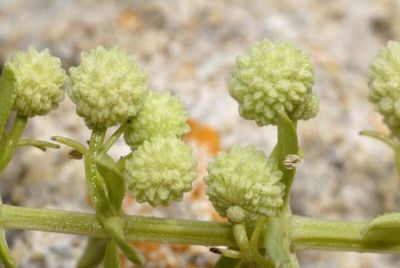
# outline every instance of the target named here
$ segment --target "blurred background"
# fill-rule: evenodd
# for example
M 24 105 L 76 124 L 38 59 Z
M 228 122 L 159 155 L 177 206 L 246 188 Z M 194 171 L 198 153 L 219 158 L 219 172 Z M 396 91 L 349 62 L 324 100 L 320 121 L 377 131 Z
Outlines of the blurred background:
M 384 145 L 358 134 L 361 129 L 372 129 L 387 132 L 379 116 L 367 101 L 367 67 L 387 40 L 398 40 L 400 36 L 400 2 L 393 0 L 354 0 L 208 1 L 194 0 L 170 1 L 29 0 L 0 0 L 0 66 L 17 50 L 29 47 L 46 48 L 62 59 L 65 68 L 78 64 L 80 52 L 101 45 L 108 47 L 117 46 L 134 54 L 147 73 L 149 88 L 158 91 L 169 90 L 180 97 L 190 112 L 192 131 L 185 140 L 193 146 L 199 162 L 199 176 L 192 193 L 186 194 L 183 202 L 164 209 L 138 204 L 128 196 L 124 205 L 126 211 L 143 215 L 211 220 L 220 220 L 205 197 L 202 180 L 208 160 L 220 150 L 226 150 L 236 143 L 243 145 L 252 144 L 269 153 L 275 142 L 275 127 L 257 128 L 254 122 L 244 120 L 239 117 L 236 102 L 228 96 L 227 83 L 237 55 L 242 53 L 255 41 L 263 39 L 294 41 L 311 56 L 316 68 L 316 83 L 314 89 L 320 98 L 320 111 L 316 119 L 299 123 L 300 142 L 305 152 L 305 158 L 299 169 L 292 196 L 293 213 L 314 217 L 362 221 L 381 213 L 400 210 L 398 177 L 395 172 L 392 152 Z M 15 158 L 1 179 L 0 190 L 6 203 L 21 206 L 55 208 L 68 210 L 91 211 L 88 201 L 82 161 L 68 160 L 68 149 L 49 150 L 45 153 L 33 148 L 24 148 L 19 150 Z M 35 232 L 9 231 L 8 238 L 14 255 L 22 267 L 73 267 L 85 245 L 85 237 Z M 67 97 L 58 110 L 45 117 L 36 117 L 30 120 L 25 137 L 49 140 L 52 135 L 62 135 L 86 142 L 90 134 L 82 119 L 76 115 L 73 103 Z M 211 267 L 216 258 L 205 247 L 135 243 L 150 260 L 149 267 Z M 322 252 L 311 251 L 298 254 L 302 267 L 398 267 L 400 258 L 392 255 Z M 128 149 L 121 139 L 112 152 L 115 157 L 127 153 Z

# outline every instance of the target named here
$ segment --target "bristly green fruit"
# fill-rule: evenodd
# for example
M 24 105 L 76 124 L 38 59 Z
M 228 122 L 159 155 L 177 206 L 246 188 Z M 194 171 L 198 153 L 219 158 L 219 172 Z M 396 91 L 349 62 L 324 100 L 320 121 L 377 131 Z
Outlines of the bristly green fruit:
M 268 160 L 263 152 L 255 149 L 253 145 L 242 148 L 238 146 L 234 146 L 230 152 L 223 152 L 218 155 L 214 161 L 209 164 L 208 171 L 208 176 L 204 179 L 207 186 L 206 193 L 214 207 L 221 216 L 227 216 L 227 210 L 235 206 L 242 208 L 245 212 L 246 216 L 246 222 L 253 225 L 260 214 L 274 216 L 283 203 L 284 185 L 280 182 L 282 177 L 282 172 L 277 170 L 277 166 L 273 160 Z
M 167 137 L 168 136 L 174 136 L 181 138 L 191 130 L 187 123 L 189 116 L 184 107 L 183 103 L 176 96 L 171 96 L 170 92 L 164 92 L 158 93 L 149 91 L 144 100 L 143 108 L 136 117 L 132 118 L 124 137 L 127 144 L 134 148 L 136 148 L 144 142 L 157 136 Z
M 146 90 L 145 79 L 145 75 L 141 68 L 137 65 L 134 58 L 125 51 L 117 48 L 106 49 L 99 45 L 98 47 L 87 52 L 81 53 L 81 64 L 77 67 L 70 68 L 70 72 L 72 81 L 72 87 L 69 92 L 70 97 L 77 106 L 77 113 L 84 118 L 86 123 L 89 128 L 106 128 L 114 126 L 123 122 L 129 118 L 135 116 L 142 107 L 143 97 Z
M 14 107 L 20 115 L 31 117 L 38 115 L 44 115 L 57 108 L 59 104 L 64 98 L 64 85 L 67 79 L 66 72 L 62 69 L 60 59 L 56 57 L 51 56 L 48 49 L 38 51 L 31 47 L 26 51 L 19 51 L 5 64 L 14 74 L 16 78 L 16 97 Z
M 369 85 L 369 101 L 374 104 L 376 109 L 383 117 L 384 121 L 391 130 L 394 135 L 398 135 L 400 132 L 400 42 L 389 41 L 386 47 L 382 48 L 376 58 L 370 66 L 368 87 Z
M 184 192 L 189 192 L 192 188 L 192 183 L 196 178 L 196 162 L 192 155 L 192 148 L 176 137 L 171 136 L 169 137 L 156 137 L 148 141 L 146 141 L 133 152 L 131 157 L 125 162 L 125 173 L 128 178 L 128 186 L 130 191 L 140 203 L 146 202 L 153 206 L 159 206 L 157 205 L 167 206 L 172 202 L 182 200 Z
M 318 100 L 311 90 L 314 83 L 314 72 L 311 58 L 291 43 L 274 43 L 266 40 L 255 43 L 250 49 L 247 54 L 237 57 L 237 63 L 229 84 L 229 91 L 231 95 L 239 104 L 239 112 L 242 117 L 249 120 L 255 120 L 258 126 L 271 125 L 277 124 L 277 111 L 285 113 L 293 120 L 305 120 L 314 117 L 318 111 Z

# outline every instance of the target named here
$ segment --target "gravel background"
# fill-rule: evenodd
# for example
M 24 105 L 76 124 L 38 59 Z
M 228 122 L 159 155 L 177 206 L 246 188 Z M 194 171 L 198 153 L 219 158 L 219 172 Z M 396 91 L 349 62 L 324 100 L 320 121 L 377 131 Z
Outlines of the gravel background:
M 234 63 L 235 56 L 241 53 L 255 41 L 265 38 L 273 40 L 292 40 L 310 54 L 315 64 L 317 81 L 314 88 L 321 100 L 321 108 L 317 119 L 300 123 L 299 132 L 302 146 L 305 152 L 305 159 L 299 169 L 293 192 L 292 204 L 294 213 L 329 219 L 364 220 L 388 210 L 398 210 L 400 204 L 396 195 L 398 183 L 390 150 L 380 143 L 358 135 L 359 131 L 365 129 L 387 130 L 367 100 L 366 73 L 369 65 L 381 46 L 391 39 L 400 39 L 400 3 L 394 0 L 300 1 L 293 0 L 271 1 L 98 1 L 0 0 L 0 63 L 4 61 L 16 50 L 32 46 L 50 49 L 52 53 L 61 57 L 66 68 L 78 63 L 80 52 L 101 44 L 105 46 L 118 46 L 134 53 L 148 74 L 150 87 L 155 90 L 169 90 L 180 96 L 194 119 L 209 126 L 219 133 L 222 148 L 226 149 L 235 144 L 253 144 L 269 153 L 275 141 L 275 129 L 271 127 L 257 128 L 255 123 L 242 120 L 237 114 L 237 103 L 227 93 L 227 82 Z M 71 210 L 89 210 L 86 201 L 86 189 L 81 162 L 66 159 L 67 149 L 43 153 L 34 149 L 19 150 L 16 157 L 1 179 L 1 191 L 7 203 L 35 207 L 61 208 Z M 29 232 L 8 232 L 14 255 L 23 267 L 72 267 L 84 244 L 84 238 L 64 235 Z M 74 114 L 74 106 L 67 98 L 58 110 L 45 117 L 31 119 L 25 136 L 45 139 L 54 135 L 64 135 L 85 142 L 90 134 L 82 120 Z M 397 267 L 400 263 L 399 258 L 391 255 L 319 252 L 304 252 L 299 255 L 302 267 Z M 185 255 L 209 255 L 204 248 L 191 247 L 168 257 L 163 263 L 152 262 L 153 267 L 190 267 L 202 267 L 213 261 L 212 255 L 194 260 Z M 164 210 L 146 211 L 150 214 L 195 218 L 208 218 L 200 213 L 193 213 L 193 204 L 187 199 L 183 204 Z M 113 151 L 115 155 L 126 152 L 127 148 L 120 142 Z M 199 157 L 205 162 L 209 156 L 199 153 Z M 137 205 L 128 206 L 134 212 Z M 205 206 L 203 197 L 199 203 Z

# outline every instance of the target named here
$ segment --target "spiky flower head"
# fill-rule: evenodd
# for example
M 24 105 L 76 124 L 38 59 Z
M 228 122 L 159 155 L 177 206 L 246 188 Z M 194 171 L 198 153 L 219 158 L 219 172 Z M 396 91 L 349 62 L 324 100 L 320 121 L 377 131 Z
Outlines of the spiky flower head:
M 184 192 L 189 192 L 192 188 L 192 183 L 196 177 L 196 162 L 192 156 L 192 150 L 190 146 L 174 136 L 168 137 L 156 137 L 148 141 L 147 140 L 133 152 L 131 157 L 126 162 L 126 166 L 125 173 L 128 178 L 128 186 L 130 191 L 139 203 L 147 202 L 153 206 L 161 205 L 168 206 L 171 202 L 182 200 Z
M 369 85 L 369 101 L 374 104 L 376 109 L 383 117 L 384 121 L 391 130 L 393 134 L 400 134 L 400 42 L 389 41 L 386 47 L 382 48 L 376 58 L 370 66 L 368 87 Z
M 87 52 L 81 53 L 81 64 L 77 67 L 70 68 L 70 72 L 73 85 L 69 93 L 72 100 L 77 106 L 77 113 L 84 118 L 87 125 L 91 128 L 107 128 L 121 123 L 128 118 L 136 115 L 141 108 L 143 95 L 146 90 L 145 79 L 145 75 L 141 68 L 137 65 L 133 57 L 129 55 L 126 51 L 116 48 L 106 49 L 99 45 L 98 47 Z
M 281 182 L 282 172 L 278 170 L 274 161 L 266 159 L 265 154 L 261 151 L 256 150 L 254 146 L 251 145 L 244 148 L 235 145 L 230 152 L 221 152 L 214 161 L 209 164 L 208 170 L 208 174 L 205 180 L 207 187 L 206 193 L 214 207 L 221 216 L 227 216 L 228 209 L 236 206 L 240 207 L 244 210 L 246 217 L 246 221 L 251 224 L 257 219 L 260 214 L 267 215 L 275 215 L 277 209 L 281 207 L 283 203 L 284 186 Z
M 22 51 L 16 52 L 14 56 L 6 63 L 6 67 L 11 69 L 16 78 L 16 93 L 15 108 L 20 115 L 31 117 L 38 115 L 44 115 L 57 108 L 60 102 L 64 97 L 64 85 L 67 79 L 66 72 L 62 69 L 60 59 L 56 57 L 51 56 L 48 49 L 39 51 L 31 47 L 26 51 Z
M 143 107 L 137 116 L 133 118 L 125 133 L 125 142 L 133 148 L 136 148 L 146 140 L 159 136 L 167 137 L 168 136 L 174 136 L 181 138 L 191 130 L 187 123 L 189 116 L 180 100 L 176 96 L 171 96 L 170 92 L 166 92 L 158 93 L 149 91 L 144 99 Z
M 318 111 L 318 102 L 312 92 L 312 87 L 314 83 L 314 72 L 312 63 L 308 55 L 290 43 L 274 43 L 266 40 L 255 43 L 250 49 L 247 54 L 237 57 L 237 63 L 229 84 L 229 91 L 231 95 L 239 104 L 239 112 L 242 117 L 249 120 L 255 120 L 258 126 L 262 126 L 277 123 L 277 112 L 282 112 L 287 114 L 292 120 L 307 119 L 314 117 Z M 312 105 L 307 104 L 313 101 Z

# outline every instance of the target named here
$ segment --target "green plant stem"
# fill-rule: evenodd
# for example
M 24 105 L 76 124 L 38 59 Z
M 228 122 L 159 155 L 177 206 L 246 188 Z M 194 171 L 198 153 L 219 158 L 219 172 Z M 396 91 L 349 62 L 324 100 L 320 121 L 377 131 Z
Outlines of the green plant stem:
M 50 138 L 52 139 L 52 140 L 70 147 L 81 153 L 82 155 L 86 154 L 87 150 L 87 148 L 82 144 L 72 139 L 67 138 L 59 136 L 54 136 Z
M 104 142 L 103 149 L 103 150 L 107 152 L 114 144 L 120 137 L 125 131 L 126 130 L 128 126 L 128 122 L 125 122 L 108 138 L 106 142 Z
M 106 131 L 106 129 L 97 129 L 93 129 L 91 138 L 89 142 L 89 148 L 86 154 L 84 159 L 85 165 L 85 170 L 89 194 L 90 198 L 98 216 L 105 217 L 109 217 L 112 210 L 109 203 L 107 198 L 106 187 L 98 172 L 96 164 L 96 156 L 98 152 L 102 147 Z
M 129 240 L 134 240 L 165 243 L 192 244 L 211 246 L 226 245 L 232 247 L 236 246 L 232 233 L 230 224 L 209 222 L 158 218 L 135 216 L 125 216 L 126 223 L 125 234 Z M 0 226 L 7 229 L 13 229 L 32 230 L 71 234 L 82 235 L 99 238 L 109 238 L 100 224 L 95 214 L 62 211 L 58 210 L 17 207 L 6 205 L 2 205 L 3 213 L 0 222 Z
M 4 171 L 6 167 L 7 167 L 13 156 L 18 146 L 19 140 L 25 129 L 28 118 L 17 114 L 16 118 L 13 125 L 11 132 L 7 135 L 3 135 L 4 139 L 1 144 L 0 151 L 0 176 Z M 0 255 L 1 260 L 6 268 L 12 268 L 17 267 L 10 253 L 5 237 L 5 231 L 0 224 Z M 0 207 L 0 222 L 1 222 L 2 212 L 2 208 Z M 0 194 L 0 205 L 2 205 L 2 199 Z
M 395 253 L 400 254 L 400 241 L 378 237 L 369 237 L 362 239 L 361 236 L 366 224 L 362 223 L 344 222 L 321 220 L 292 215 L 291 222 L 291 235 L 292 243 L 291 247 L 293 251 L 310 250 L 310 249 L 319 250 L 349 251 L 364 252 Z M 124 216 L 127 223 L 125 231 L 126 238 L 130 240 L 164 243 L 187 244 L 210 246 L 225 246 L 235 248 L 236 244 L 231 231 L 231 224 L 225 223 L 172 219 L 135 216 Z M 45 209 L 35 209 L 2 205 L 2 218 L 0 218 L 0 226 L 6 229 L 14 229 L 31 230 L 91 236 L 90 237 L 104 238 L 108 237 L 99 223 L 95 214 Z
M 292 227 L 291 232 L 291 237 L 294 242 L 291 248 L 295 251 L 310 249 L 318 250 L 347 251 L 364 252 L 387 253 L 400 253 L 400 240 L 393 241 L 393 238 L 376 237 L 365 238 L 361 238 L 364 233 L 365 223 L 356 223 L 322 220 L 317 220 L 299 216 L 293 216 L 291 223 Z
M 17 267 L 12 257 L 5 238 L 5 233 L 4 228 L 3 228 L 0 223 L 0 267 L 2 267 L 1 263 L 2 264 L 3 263 L 6 268 L 13 268 Z M 0 207 L 0 222 L 1 222 L 2 214 L 2 207 Z M 0 194 L 0 206 L 2 205 L 2 199 Z
M 246 228 L 244 223 L 233 223 L 232 225 L 232 229 L 233 235 L 235 239 L 237 245 L 242 252 L 247 252 L 250 246 L 250 245 L 247 234 Z
M 36 140 L 19 140 L 17 144 L 18 147 L 31 146 L 35 147 L 43 151 L 46 151 L 47 148 L 55 149 L 59 149 L 61 145 L 53 143 L 44 141 Z
M 261 215 L 257 221 L 256 227 L 255 227 L 253 232 L 251 236 L 250 243 L 253 246 L 257 246 L 259 243 L 261 236 L 263 232 L 264 227 L 267 221 L 267 217 L 265 215 Z
M 25 129 L 27 121 L 28 118 L 24 116 L 18 115 L 17 115 L 16 119 L 15 119 L 13 127 L 9 135 L 7 135 L 0 149 L 0 174 L 2 174 L 4 170 L 7 166 L 11 160 L 18 146 L 18 142 Z

